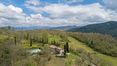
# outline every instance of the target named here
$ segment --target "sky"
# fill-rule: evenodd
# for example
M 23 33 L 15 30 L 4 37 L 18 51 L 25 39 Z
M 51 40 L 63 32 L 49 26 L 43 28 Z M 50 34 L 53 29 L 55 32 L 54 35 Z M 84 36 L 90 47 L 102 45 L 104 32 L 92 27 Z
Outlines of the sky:
M 5 26 L 62 26 L 73 25 L 82 26 L 90 24 L 99 23 L 110 21 L 117 21 L 117 0 L 0 0 L 0 27 Z

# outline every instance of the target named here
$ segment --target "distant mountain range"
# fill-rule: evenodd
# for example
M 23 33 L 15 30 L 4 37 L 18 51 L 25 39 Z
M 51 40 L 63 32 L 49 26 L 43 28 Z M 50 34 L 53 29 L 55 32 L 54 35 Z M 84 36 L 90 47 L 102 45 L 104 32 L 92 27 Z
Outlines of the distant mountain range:
M 17 27 L 19 26 L 14 27 L 10 26 L 0 27 L 0 29 L 12 29 L 15 30 L 13 29 L 18 30 L 45 30 L 43 29 L 52 30 L 67 30 L 78 27 L 74 25 L 72 26 L 27 26 Z
M 78 32 L 87 32 L 85 33 L 94 32 L 99 33 L 112 35 L 113 37 L 117 37 L 117 21 L 110 21 L 108 22 L 96 24 L 93 24 L 81 27 L 78 27 L 67 30 L 67 31 Z
M 56 27 L 44 26 L 30 26 L 28 27 L 13 27 L 17 30 L 36 30 L 34 29 L 41 30 L 39 29 L 43 30 L 42 29 L 55 30 L 67 30 L 78 27 L 76 26 L 62 26 Z
M 70 29 L 78 27 L 79 26 L 72 25 L 74 26 L 64 26 L 54 27 L 50 29 L 52 30 L 65 30 L 65 31 Z
M 39 29 L 37 30 L 42 29 L 50 29 L 54 27 L 46 26 L 29 26 L 27 27 L 13 27 L 17 30 L 32 30 Z
M 5 27 L 0 27 L 3 29 L 12 29 L 12 28 L 16 30 L 33 30 L 37 29 L 38 30 L 42 29 L 55 30 L 61 30 L 75 32 L 83 32 L 88 33 L 92 32 L 106 34 L 112 35 L 112 36 L 117 38 L 117 21 L 111 21 L 107 22 L 95 24 L 91 24 L 86 26 L 74 26 L 76 25 L 70 26 L 61 26 L 57 27 L 45 26 L 36 26 L 22 27 L 9 27 L 11 26 Z

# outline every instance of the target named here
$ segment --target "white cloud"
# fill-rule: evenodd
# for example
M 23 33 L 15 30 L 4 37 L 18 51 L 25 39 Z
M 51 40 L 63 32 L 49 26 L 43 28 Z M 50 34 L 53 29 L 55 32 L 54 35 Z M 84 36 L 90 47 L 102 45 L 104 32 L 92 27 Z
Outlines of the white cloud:
M 38 0 L 26 0 L 25 4 L 28 6 L 36 6 L 40 4 Z
M 117 0 L 103 0 L 104 3 L 106 7 L 116 10 L 117 10 Z
M 102 22 L 112 20 L 117 20 L 115 19 L 117 14 L 115 11 L 114 11 L 107 9 L 106 9 L 101 5 L 98 3 L 93 3 L 95 4 L 82 5 L 72 6 L 61 4 L 51 4 L 44 7 L 37 7 L 33 8 L 34 11 L 38 13 L 43 12 L 45 12 L 49 14 L 49 16 L 47 17 L 55 19 L 61 19 L 59 18 L 64 19 L 69 23 L 69 22 L 76 23 L 76 21 L 78 25 L 79 22 Z
M 8 8 L 11 9 L 11 10 L 16 12 L 17 13 L 22 13 L 24 11 L 20 8 L 14 7 L 13 5 L 9 5 Z
M 105 18 L 107 15 L 107 14 L 101 5 L 97 3 L 89 5 L 84 5 L 72 6 L 60 4 L 53 4 L 45 7 L 41 9 L 41 10 L 50 14 L 52 15 L 50 16 L 54 18 L 59 17 L 57 18 L 62 17 L 67 17 L 80 16 L 87 16 L 85 15 L 90 16 L 97 16 Z M 39 9 L 40 11 L 40 8 Z
M 35 4 L 34 6 L 34 4 L 30 6 L 26 6 L 29 8 L 34 11 L 35 14 L 30 14 L 30 16 L 29 16 L 24 13 L 22 8 L 16 7 L 12 5 L 9 5 L 7 6 L 3 4 L 0 4 L 0 26 L 4 26 L 8 25 L 15 26 L 52 26 L 69 25 L 85 25 L 93 23 L 103 22 L 113 20 L 117 20 L 116 17 L 117 19 L 117 12 L 109 9 L 107 9 L 103 6 L 98 3 L 92 3 L 94 4 L 83 5 L 79 5 L 73 6 L 62 4 L 49 4 L 42 7 L 38 6 L 35 6 L 40 4 Z M 41 14 L 43 12 L 44 12 L 48 14 L 50 15 L 46 15 L 46 17 Z
M 42 19 L 44 17 L 40 14 L 31 14 L 31 18 L 36 19 Z
M 2 4 L 0 4 L 0 26 L 11 25 L 20 25 L 23 21 L 24 23 L 24 20 L 25 14 L 24 14 L 22 9 L 14 6 L 12 5 L 6 6 Z
M 77 3 L 83 2 L 85 0 L 58 0 L 60 4 L 61 3 L 67 3 L 65 4 Z
M 23 14 L 23 10 L 21 8 L 13 6 L 14 5 L 9 5 L 7 6 L 3 4 L 0 4 L 0 26 L 41 26 L 56 25 L 61 25 L 61 23 L 51 19 L 47 17 L 42 16 L 40 13 L 36 14 L 32 14 L 29 16 L 24 13 Z

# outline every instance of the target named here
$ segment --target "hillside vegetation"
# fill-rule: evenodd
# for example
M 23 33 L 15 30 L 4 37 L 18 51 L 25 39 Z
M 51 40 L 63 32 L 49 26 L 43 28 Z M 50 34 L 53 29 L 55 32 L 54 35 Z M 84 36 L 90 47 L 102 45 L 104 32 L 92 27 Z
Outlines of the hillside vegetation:
M 110 35 L 116 38 L 117 38 L 117 21 L 111 21 L 107 22 L 98 24 L 93 24 L 81 27 L 72 28 L 67 31 L 78 32 L 90 33 L 94 32 L 92 33 L 97 33 L 106 34 Z
M 71 36 L 76 39 L 84 43 L 88 46 L 94 49 L 94 50 L 102 53 L 108 55 L 115 57 L 117 57 L 117 51 L 116 53 L 117 49 L 117 43 L 116 39 L 112 38 L 111 36 L 99 34 L 100 33 L 71 33 Z
M 30 30 L 16 31 L 10 28 L 3 28 L 5 29 L 0 29 L 0 66 L 116 66 L 117 61 L 116 48 L 117 47 L 116 43 L 116 39 L 115 39 L 110 36 L 104 36 L 100 34 L 92 33 L 91 34 L 87 33 L 79 33 L 67 32 L 55 30 Z M 57 46 L 62 49 L 67 50 L 66 54 L 64 57 L 57 57 L 54 53 L 53 55 L 51 49 L 50 51 L 50 46 L 52 45 Z M 43 51 L 36 54 L 31 54 L 30 52 L 26 52 L 31 49 L 40 49 Z M 68 45 L 67 49 L 65 47 L 66 43 Z M 69 49 L 69 53 L 68 51 Z M 95 43 L 97 44 L 94 44 Z M 101 54 L 102 53 L 104 54 Z M 110 56 L 107 56 L 108 55 Z M 113 56 L 115 57 L 112 57 Z

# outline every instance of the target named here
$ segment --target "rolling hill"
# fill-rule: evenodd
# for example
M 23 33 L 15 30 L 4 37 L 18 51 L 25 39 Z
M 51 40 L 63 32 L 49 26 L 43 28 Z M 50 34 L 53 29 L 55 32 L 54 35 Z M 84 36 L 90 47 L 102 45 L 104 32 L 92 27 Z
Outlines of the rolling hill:
M 117 21 L 110 21 L 108 22 L 96 24 L 93 24 L 81 27 L 73 28 L 68 30 L 68 31 L 75 32 L 84 32 L 88 33 L 92 32 L 96 33 L 94 32 L 98 33 L 107 34 L 117 38 Z
M 50 30 L 67 30 L 78 27 L 79 26 L 74 25 L 72 26 L 62 26 L 50 28 Z

